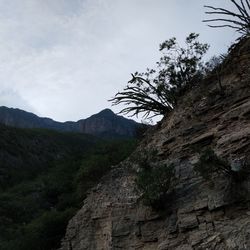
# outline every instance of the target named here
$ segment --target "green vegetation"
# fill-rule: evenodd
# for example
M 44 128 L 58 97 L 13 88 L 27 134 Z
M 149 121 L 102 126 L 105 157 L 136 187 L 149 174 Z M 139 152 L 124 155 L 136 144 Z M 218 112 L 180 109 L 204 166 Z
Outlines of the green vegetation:
M 59 133 L 54 131 L 38 129 L 19 129 L 0 125 L 0 182 L 0 190 L 3 190 L 17 184 L 17 183 L 34 178 L 36 175 L 46 171 L 56 162 L 64 161 L 72 156 L 80 155 L 86 150 L 91 147 L 94 146 L 97 141 L 96 137 L 81 134 Z
M 155 209 L 159 209 L 163 208 L 167 197 L 173 184 L 174 179 L 174 166 L 172 165 L 162 164 L 157 161 L 155 157 L 155 152 L 146 153 L 144 157 L 140 158 L 139 162 L 139 167 L 140 167 L 139 171 L 137 175 L 136 183 L 139 190 L 143 193 L 142 197 L 145 204 L 151 206 Z
M 62 133 L 45 130 L 36 130 L 9 128 L 1 125 L 0 142 L 1 151 L 0 166 L 0 250 L 47 250 L 59 248 L 60 241 L 64 234 L 68 221 L 81 206 L 88 190 L 96 184 L 97 184 L 101 177 L 110 170 L 111 166 L 117 164 L 129 155 L 135 147 L 136 143 L 134 140 L 101 140 L 94 137 L 80 134 Z
M 163 55 L 157 63 L 155 69 L 148 69 L 143 73 L 136 72 L 132 74 L 132 78 L 123 90 L 117 93 L 114 97 L 110 99 L 113 105 L 125 104 L 125 108 L 121 108 L 120 114 L 129 114 L 132 116 L 142 114 L 146 118 L 161 115 L 165 115 L 175 108 L 180 97 L 185 93 L 187 89 L 197 86 L 207 74 L 211 70 L 215 71 L 217 77 L 220 94 L 224 95 L 224 90 L 222 84 L 221 75 L 223 66 L 224 56 L 220 57 L 214 57 L 209 63 L 205 64 L 202 60 L 208 49 L 209 45 L 205 43 L 200 43 L 198 40 L 199 35 L 195 33 L 190 33 L 185 40 L 183 48 L 180 46 L 175 37 L 167 40 L 160 44 L 160 50 Z M 250 0 L 229 0 L 232 4 L 233 10 L 205 5 L 206 11 L 205 13 L 209 15 L 215 15 L 215 18 L 202 21 L 208 22 L 210 27 L 226 27 L 234 29 L 242 35 L 240 38 L 250 37 Z
M 210 148 L 207 148 L 205 151 L 200 154 L 199 160 L 195 165 L 194 170 L 200 174 L 204 179 L 211 180 L 213 179 L 214 174 L 220 174 L 225 176 L 233 180 L 234 181 L 239 182 L 244 179 L 247 175 L 247 173 L 246 169 L 249 169 L 245 166 L 244 162 L 241 166 L 238 166 L 238 169 L 233 169 L 229 162 L 217 156 L 214 151 Z
M 199 173 L 200 173 L 203 178 L 206 179 L 212 179 L 213 174 L 218 173 L 222 173 L 226 175 L 231 175 L 231 168 L 229 164 L 225 161 L 217 156 L 212 149 L 208 148 L 205 151 L 200 154 L 199 160 L 195 165 L 194 170 Z
M 186 39 L 183 48 L 178 43 L 175 37 L 163 42 L 160 46 L 160 51 L 164 54 L 157 63 L 156 69 L 149 69 L 144 73 L 138 73 L 132 74 L 132 78 L 122 92 L 118 92 L 115 97 L 111 99 L 113 105 L 123 104 L 128 105 L 119 112 L 125 114 L 137 115 L 143 113 L 145 117 L 160 115 L 164 115 L 176 106 L 178 98 L 183 95 L 187 88 L 193 87 L 199 83 L 202 78 L 203 64 L 202 59 L 209 47 L 208 44 L 203 44 L 198 41 L 199 34 L 191 33 Z

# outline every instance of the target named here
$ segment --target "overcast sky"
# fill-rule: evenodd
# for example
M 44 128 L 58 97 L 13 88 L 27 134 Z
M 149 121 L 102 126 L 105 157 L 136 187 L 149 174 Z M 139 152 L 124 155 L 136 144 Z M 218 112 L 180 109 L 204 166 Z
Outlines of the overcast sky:
M 175 36 L 182 41 L 190 32 L 196 32 L 201 34 L 201 41 L 207 41 L 211 46 L 209 55 L 217 54 L 226 51 L 231 42 L 235 40 L 236 34 L 231 30 L 220 30 L 208 28 L 202 21 L 205 17 L 203 5 L 208 4 L 230 7 L 229 0 L 87 0 L 0 0 L 0 105 L 19 108 L 34 112 L 39 115 L 49 117 L 59 121 L 76 120 L 87 117 L 105 108 L 110 108 L 110 104 L 107 100 L 124 87 L 130 78 L 130 73 L 137 71 L 143 72 L 146 67 L 153 67 L 160 55 L 158 48 L 158 44 L 171 37 Z M 113 111 L 119 111 L 115 107 Z

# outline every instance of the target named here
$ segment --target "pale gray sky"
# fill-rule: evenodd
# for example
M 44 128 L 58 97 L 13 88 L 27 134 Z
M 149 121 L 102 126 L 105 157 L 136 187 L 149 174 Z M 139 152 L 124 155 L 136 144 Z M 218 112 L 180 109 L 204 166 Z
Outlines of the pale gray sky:
M 158 44 L 171 37 L 176 36 L 179 40 L 183 39 L 191 32 L 201 33 L 200 41 L 207 41 L 211 46 L 209 55 L 217 54 L 225 51 L 235 39 L 236 35 L 234 31 L 224 29 L 220 30 L 208 28 L 202 21 L 205 17 L 203 5 L 208 4 L 230 7 L 229 0 L 87 0 L 0 0 L 0 105 L 19 108 L 34 112 L 39 115 L 49 117 L 60 121 L 81 119 L 110 106 L 107 100 L 124 87 L 130 78 L 130 73 L 137 71 L 143 72 L 146 67 L 153 67 L 160 55 L 158 48 Z M 119 107 L 113 110 L 118 111 Z

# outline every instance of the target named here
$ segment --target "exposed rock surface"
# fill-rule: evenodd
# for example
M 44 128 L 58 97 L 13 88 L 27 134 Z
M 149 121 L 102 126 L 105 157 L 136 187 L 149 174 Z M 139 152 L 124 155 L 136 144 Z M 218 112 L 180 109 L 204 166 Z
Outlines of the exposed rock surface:
M 112 138 L 119 137 L 134 137 L 136 129 L 141 125 L 134 121 L 115 114 L 109 109 L 105 109 L 98 113 L 86 119 L 82 119 L 76 122 L 58 122 L 53 120 L 49 118 L 45 118 L 39 117 L 35 114 L 18 109 L 9 108 L 1 106 L 0 109 L 0 123 L 9 126 L 23 128 L 43 128 L 56 130 L 60 131 L 77 132 L 95 135 L 96 136 Z
M 248 40 L 236 47 L 225 67 L 222 79 L 222 83 L 225 88 L 225 95 L 219 95 L 215 78 L 211 77 L 198 89 L 190 91 L 172 114 L 168 115 L 142 143 L 135 154 L 131 158 L 117 166 L 103 179 L 99 185 L 90 192 L 82 208 L 68 224 L 66 235 L 62 242 L 61 250 L 109 250 L 127 249 L 160 250 L 175 249 L 179 250 L 204 249 L 231 250 L 235 249 L 242 250 L 250 249 L 250 177 L 239 183 L 232 186 L 232 182 L 224 176 L 215 176 L 213 181 L 206 181 L 193 170 L 194 164 L 198 159 L 199 155 L 197 151 L 208 146 L 212 147 L 219 156 L 229 161 L 232 167 L 237 168 L 245 162 L 249 168 L 250 156 L 250 54 L 250 41 Z M 132 158 L 150 148 L 157 149 L 159 161 L 175 163 L 175 171 L 178 182 L 173 196 L 167 201 L 165 210 L 160 212 L 153 211 L 150 207 L 145 206 L 141 200 L 141 195 L 136 188 L 135 182 L 137 165 L 133 164 Z
M 86 119 L 80 120 L 77 123 L 79 127 L 79 132 L 106 137 L 114 137 L 118 136 L 123 137 L 133 137 L 135 134 L 136 128 L 138 128 L 139 124 L 134 121 L 115 114 L 109 109 L 106 109 Z

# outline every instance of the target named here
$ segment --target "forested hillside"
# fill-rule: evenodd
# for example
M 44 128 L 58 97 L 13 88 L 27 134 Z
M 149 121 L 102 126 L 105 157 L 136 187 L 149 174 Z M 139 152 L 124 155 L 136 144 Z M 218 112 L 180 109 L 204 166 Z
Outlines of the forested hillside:
M 80 208 L 88 190 L 99 181 L 102 176 L 110 169 L 113 164 L 117 164 L 127 156 L 134 148 L 135 144 L 135 140 L 122 140 L 104 141 L 88 135 L 72 133 L 61 133 L 53 131 L 38 129 L 20 129 L 1 126 L 0 131 L 0 216 L 0 250 L 54 249 L 59 246 L 60 240 L 64 234 L 68 220 L 73 216 L 76 210 Z

